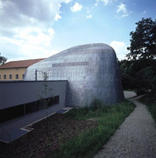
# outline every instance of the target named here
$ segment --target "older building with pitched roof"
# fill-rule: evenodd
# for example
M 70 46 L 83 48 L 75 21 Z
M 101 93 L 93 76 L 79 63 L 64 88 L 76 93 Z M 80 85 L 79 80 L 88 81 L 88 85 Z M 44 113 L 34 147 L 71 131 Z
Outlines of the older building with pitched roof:
M 24 75 L 27 68 L 28 67 L 31 65 L 32 65 L 42 60 L 43 60 L 43 58 L 41 59 L 33 59 L 27 60 L 11 61 L 6 63 L 0 66 L 0 81 L 4 81 L 8 80 L 6 81 L 10 80 L 8 81 L 17 80 L 22 80 L 24 79 Z

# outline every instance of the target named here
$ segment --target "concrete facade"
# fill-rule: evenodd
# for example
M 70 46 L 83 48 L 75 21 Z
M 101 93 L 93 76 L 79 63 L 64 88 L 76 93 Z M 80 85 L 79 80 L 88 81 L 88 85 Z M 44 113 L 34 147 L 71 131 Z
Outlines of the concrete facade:
M 117 61 L 116 55 L 113 49 L 109 46 L 105 44 L 100 43 L 98 44 L 90 44 L 74 47 L 63 51 L 29 67 L 28 68 L 25 75 L 25 80 L 45 80 L 43 79 L 52 80 L 68 80 L 69 84 L 67 91 L 66 105 L 82 107 L 90 105 L 90 104 L 94 99 L 98 99 L 102 101 L 107 104 L 111 104 L 119 102 L 124 98 L 121 84 L 119 68 Z
M 0 94 L 0 110 L 1 110 L 24 104 L 36 101 L 41 99 L 55 96 L 59 96 L 59 104 L 60 106 L 64 106 L 65 104 L 66 95 L 67 81 L 40 81 L 36 82 L 30 81 L 17 81 L 19 82 L 13 81 L 10 81 L 6 82 L 0 82 L 0 89 L 1 87 Z

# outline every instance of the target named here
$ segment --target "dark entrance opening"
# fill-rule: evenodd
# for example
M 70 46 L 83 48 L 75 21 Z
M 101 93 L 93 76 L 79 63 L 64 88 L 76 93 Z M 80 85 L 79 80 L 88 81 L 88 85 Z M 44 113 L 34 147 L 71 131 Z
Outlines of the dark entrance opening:
M 5 121 L 9 121 L 8 120 L 16 118 L 26 114 L 38 111 L 42 109 L 44 109 L 50 107 L 54 105 L 59 104 L 59 96 L 55 96 L 53 97 L 45 98 L 32 102 L 24 104 L 19 105 L 9 108 L 0 110 L 0 123 Z

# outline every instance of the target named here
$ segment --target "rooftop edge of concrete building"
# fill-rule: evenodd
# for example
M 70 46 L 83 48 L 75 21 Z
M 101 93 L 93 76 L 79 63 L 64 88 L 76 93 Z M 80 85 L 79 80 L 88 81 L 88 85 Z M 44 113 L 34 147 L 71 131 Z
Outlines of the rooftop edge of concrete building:
M 98 99 L 109 105 L 122 101 L 124 98 L 123 91 L 121 83 L 120 73 L 115 52 L 111 46 L 101 43 L 96 43 L 94 44 L 90 44 L 82 45 L 70 48 L 39 62 L 29 67 L 28 68 L 25 75 L 25 80 L 68 80 L 68 85 L 66 93 L 66 106 L 75 106 L 82 107 L 89 106 L 94 99 Z

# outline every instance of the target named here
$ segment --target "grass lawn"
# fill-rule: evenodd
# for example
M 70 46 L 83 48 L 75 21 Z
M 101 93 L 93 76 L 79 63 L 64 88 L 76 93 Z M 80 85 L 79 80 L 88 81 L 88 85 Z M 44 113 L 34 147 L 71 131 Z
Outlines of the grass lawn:
M 61 145 L 59 149 L 54 152 L 50 153 L 47 157 L 48 158 L 52 157 L 55 158 L 90 158 L 94 156 L 97 152 L 108 140 L 114 133 L 116 130 L 129 114 L 134 110 L 135 107 L 136 106 L 128 101 L 125 101 L 119 104 L 111 106 L 106 106 L 102 105 L 102 103 L 97 100 L 95 101 L 94 101 L 91 108 L 86 108 L 74 109 L 65 114 L 65 117 L 72 119 L 81 120 L 88 120 L 97 121 L 98 124 L 96 128 L 90 129 L 86 131 L 81 133 L 77 136 L 73 137 L 72 139 Z
M 147 105 L 148 108 L 151 113 L 154 120 L 156 121 L 156 97 L 155 97 L 151 95 L 147 95 L 143 97 L 139 100 L 142 102 Z

